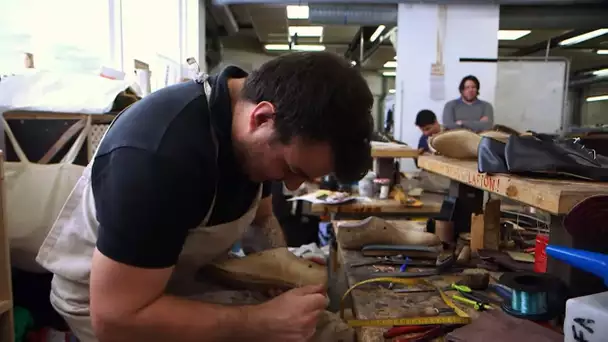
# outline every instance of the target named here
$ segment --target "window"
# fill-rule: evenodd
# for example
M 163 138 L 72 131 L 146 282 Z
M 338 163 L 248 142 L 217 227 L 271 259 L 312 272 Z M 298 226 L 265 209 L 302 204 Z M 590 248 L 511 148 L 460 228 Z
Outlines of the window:
M 108 64 L 111 58 L 109 51 L 109 9 L 107 1 L 93 0 L 0 0 L 2 4 L 3 19 L 0 23 L 0 39 L 3 43 L 0 47 L 0 67 L 4 73 L 14 72 L 24 68 L 23 57 L 24 53 L 28 52 L 33 54 L 35 67 L 39 69 L 93 73 L 98 73 L 102 65 Z

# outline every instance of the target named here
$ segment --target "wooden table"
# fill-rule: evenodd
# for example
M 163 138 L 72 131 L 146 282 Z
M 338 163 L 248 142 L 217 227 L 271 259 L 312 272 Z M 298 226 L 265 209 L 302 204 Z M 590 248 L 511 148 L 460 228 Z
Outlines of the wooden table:
M 377 142 L 373 141 L 372 144 L 372 150 L 371 154 L 374 159 L 374 171 L 379 178 L 387 178 L 392 180 L 395 171 L 399 171 L 396 166 L 395 159 L 402 158 L 415 158 L 419 155 L 418 150 L 412 148 L 408 146 L 394 143 Z
M 311 204 L 311 213 L 318 214 L 334 214 L 334 219 L 338 219 L 348 217 L 354 218 L 359 217 L 366 217 L 372 215 L 386 217 L 425 217 L 437 215 L 440 211 L 443 200 L 443 195 L 431 193 L 424 193 L 420 199 L 423 203 L 423 207 L 409 207 L 402 204 L 398 201 L 394 199 L 388 199 L 384 200 L 376 199 L 372 199 L 369 201 L 358 201 L 340 205 L 316 204 Z
M 402 145 L 394 143 L 372 142 L 372 158 L 414 158 L 418 157 L 419 153 L 417 149 L 412 148 L 406 145 Z
M 368 284 L 355 289 L 351 292 L 352 308 L 355 319 L 380 319 L 414 317 L 422 316 L 424 308 L 448 308 L 437 292 L 403 293 L 396 293 L 384 286 L 377 284 Z M 378 270 L 379 266 L 363 266 L 355 268 L 349 267 L 353 264 L 371 259 L 362 256 L 359 251 L 345 250 L 338 246 L 338 256 L 345 274 L 348 287 L 368 278 L 370 273 Z M 357 327 L 358 342 L 384 342 L 383 334 L 388 327 Z M 447 287 L 452 283 L 461 279 L 457 274 L 447 276 L 436 276 L 428 279 L 437 287 Z M 473 318 L 477 317 L 478 313 L 471 308 L 460 304 L 456 304 Z M 379 278 L 382 272 L 377 272 Z M 402 285 L 397 285 L 393 288 L 398 288 Z
M 449 195 L 457 198 L 456 211 L 454 215 L 454 220 L 458 230 L 462 230 L 462 226 L 466 226 L 468 219 L 469 230 L 471 213 L 480 213 L 482 208 L 483 191 L 487 191 L 545 211 L 551 214 L 550 231 L 550 244 L 583 249 L 603 253 L 608 253 L 608 245 L 603 241 L 584 241 L 584 237 L 570 235 L 562 226 L 563 216 L 568 213 L 573 206 L 590 196 L 601 194 L 608 194 L 608 183 L 530 178 L 504 174 L 496 175 L 481 174 L 477 172 L 477 161 L 470 161 L 458 160 L 434 155 L 430 156 L 425 155 L 418 158 L 418 166 L 428 171 L 450 178 L 452 182 Z M 571 286 L 575 294 L 579 295 L 597 292 L 606 289 L 603 283 L 597 278 L 553 259 L 549 257 L 548 264 L 548 272 L 560 277 Z

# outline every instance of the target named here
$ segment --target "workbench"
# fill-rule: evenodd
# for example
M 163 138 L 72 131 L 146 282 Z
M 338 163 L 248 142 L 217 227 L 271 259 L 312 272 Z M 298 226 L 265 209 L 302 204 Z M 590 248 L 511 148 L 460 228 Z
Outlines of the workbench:
M 383 319 L 413 317 L 423 316 L 422 310 L 434 307 L 438 309 L 448 308 L 437 292 L 401 293 L 397 293 L 385 287 L 374 284 L 370 284 L 354 289 L 346 300 L 348 304 L 352 304 L 353 315 L 357 319 Z M 377 271 L 378 266 L 364 266 L 352 268 L 351 265 L 371 259 L 367 257 L 363 257 L 359 251 L 346 250 L 338 246 L 337 252 L 341 271 L 345 273 L 347 286 L 350 287 L 359 282 L 368 278 L 371 272 Z M 389 328 L 385 327 L 362 327 L 357 329 L 358 342 L 384 342 L 383 333 Z M 436 286 L 443 288 L 460 279 L 457 275 L 427 277 Z M 472 308 L 454 303 L 462 309 L 473 319 L 479 314 Z M 381 277 L 381 272 L 377 272 L 378 277 Z M 337 227 L 336 221 L 333 227 Z
M 551 244 L 588 250 L 603 253 L 608 253 L 608 245 L 603 241 L 585 241 L 585 236 L 572 236 L 563 227 L 563 217 L 578 203 L 590 196 L 601 194 L 608 194 L 608 183 L 534 178 L 523 177 L 505 174 L 491 175 L 478 173 L 476 161 L 459 160 L 433 155 L 427 155 L 418 157 L 418 167 L 433 173 L 447 177 L 451 180 L 449 196 L 456 199 L 454 213 L 452 217 L 457 231 L 461 232 L 470 229 L 471 214 L 481 214 L 483 205 L 483 193 L 487 192 L 528 205 L 549 213 L 551 217 L 549 225 L 550 231 L 549 239 Z M 569 285 L 574 295 L 581 295 L 605 291 L 606 287 L 600 279 L 549 257 L 547 271 L 561 278 L 565 283 Z
M 370 199 L 367 201 L 356 201 L 338 205 L 334 204 L 325 204 L 317 203 L 311 205 L 311 213 L 316 214 L 331 214 L 335 219 L 356 218 L 365 218 L 369 216 L 390 217 L 398 217 L 402 218 L 407 217 L 432 217 L 437 215 L 440 211 L 443 199 L 443 195 L 431 193 L 424 193 L 420 198 L 423 204 L 421 207 L 415 207 L 407 206 L 394 199 L 387 199 L 383 200 L 375 198 Z
M 372 146 L 371 155 L 374 160 L 373 169 L 378 178 L 384 178 L 393 179 L 395 172 L 399 172 L 399 170 L 396 166 L 396 159 L 403 158 L 415 158 L 419 156 L 419 151 L 408 146 L 394 143 L 376 142 L 372 142 Z

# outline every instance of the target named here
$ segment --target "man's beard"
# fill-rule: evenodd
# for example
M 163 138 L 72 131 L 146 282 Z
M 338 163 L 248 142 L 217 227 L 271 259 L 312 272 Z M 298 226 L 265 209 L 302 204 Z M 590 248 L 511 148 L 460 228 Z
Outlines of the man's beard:
M 261 171 L 264 159 L 264 154 L 261 150 L 259 145 L 255 144 L 249 144 L 242 142 L 233 141 L 233 148 L 236 161 L 241 170 L 251 181 L 258 182 L 265 181 L 264 176 Z

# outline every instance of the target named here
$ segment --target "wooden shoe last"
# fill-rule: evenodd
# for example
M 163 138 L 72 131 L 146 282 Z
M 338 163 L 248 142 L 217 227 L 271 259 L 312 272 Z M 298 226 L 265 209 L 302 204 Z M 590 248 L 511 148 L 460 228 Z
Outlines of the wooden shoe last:
M 232 258 L 215 262 L 205 267 L 202 272 L 213 279 L 232 287 L 250 290 L 264 290 L 273 288 L 288 289 L 309 285 L 327 284 L 327 268 L 312 261 L 297 257 L 286 248 L 276 248 L 245 256 L 241 258 Z
M 378 217 L 369 217 L 361 221 L 353 222 L 346 221 L 338 224 L 337 235 L 337 239 L 341 247 L 347 249 L 360 249 L 366 245 L 373 245 L 377 244 L 384 245 L 403 245 L 426 246 L 433 246 L 442 244 L 439 237 L 431 233 L 423 232 L 405 227 L 398 227 Z M 408 221 L 403 224 L 411 225 Z

